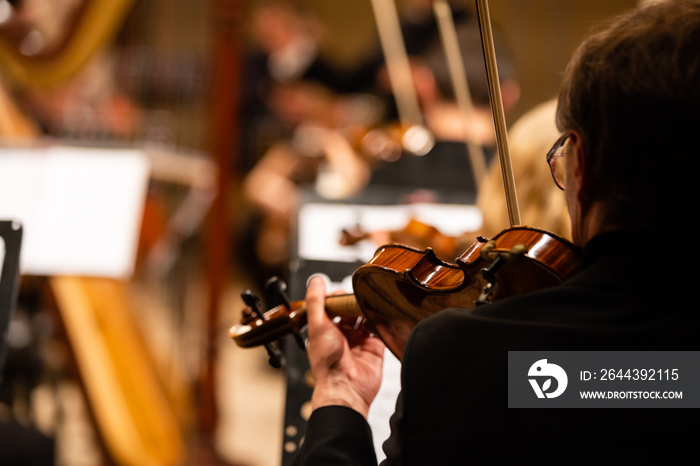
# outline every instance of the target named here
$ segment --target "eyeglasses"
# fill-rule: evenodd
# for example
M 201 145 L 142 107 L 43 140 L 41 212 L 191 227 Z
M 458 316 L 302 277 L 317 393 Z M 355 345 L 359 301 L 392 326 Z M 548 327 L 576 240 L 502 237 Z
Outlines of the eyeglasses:
M 562 150 L 567 141 L 571 133 L 570 132 L 566 132 L 557 140 L 547 154 L 546 160 L 549 165 L 554 182 L 560 189 L 565 190 L 565 174 L 564 157 L 567 153 Z

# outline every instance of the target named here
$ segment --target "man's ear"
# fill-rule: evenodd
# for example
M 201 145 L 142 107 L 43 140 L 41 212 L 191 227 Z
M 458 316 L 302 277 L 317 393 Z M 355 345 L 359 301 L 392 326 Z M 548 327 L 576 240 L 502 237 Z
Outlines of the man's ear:
M 570 149 L 571 153 L 568 156 L 572 158 L 574 162 L 573 171 L 571 174 L 574 178 L 572 185 L 578 189 L 577 198 L 584 212 L 592 204 L 594 189 L 592 177 L 588 174 L 587 169 L 588 155 L 586 151 L 580 134 L 573 130 L 569 138 L 570 142 Z

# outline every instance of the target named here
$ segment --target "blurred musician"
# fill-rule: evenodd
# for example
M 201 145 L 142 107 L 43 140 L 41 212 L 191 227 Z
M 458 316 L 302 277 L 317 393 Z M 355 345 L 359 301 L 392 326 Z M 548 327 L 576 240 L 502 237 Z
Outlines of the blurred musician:
M 358 145 L 353 135 L 383 123 L 392 110 L 377 102 L 376 97 L 390 88 L 385 67 L 375 67 L 374 95 L 338 93 L 339 89 L 351 89 L 328 77 L 333 74 L 312 72 L 317 66 L 308 66 L 289 79 L 271 79 L 266 101 L 273 114 L 290 132 L 287 139 L 282 138 L 273 143 L 252 167 L 243 180 L 243 195 L 251 209 L 253 244 L 257 262 L 263 266 L 263 274 L 281 273 L 288 261 L 290 220 L 298 204 L 299 185 L 312 184 L 321 196 L 334 199 L 348 198 L 369 185 L 390 187 L 410 202 L 417 198 L 414 193 L 427 193 L 420 201 L 435 201 L 441 198 L 468 204 L 475 203 L 477 182 L 470 168 L 470 157 L 464 140 L 486 147 L 490 158 L 495 140 L 488 101 L 488 93 L 477 22 L 460 9 L 454 13 L 465 71 L 471 84 L 470 89 L 475 110 L 465 123 L 454 96 L 454 87 L 431 8 L 426 16 L 408 15 L 415 21 L 404 26 L 408 38 L 412 79 L 425 124 L 434 141 L 415 151 L 421 156 L 415 156 L 396 142 L 390 150 L 367 150 L 369 137 L 378 131 L 369 132 Z M 519 89 L 509 48 L 499 36 L 497 46 L 502 91 L 507 109 L 513 108 L 519 97 Z M 364 75 L 372 62 L 370 58 L 354 75 Z M 421 47 L 416 46 L 417 31 L 423 32 Z M 358 77 L 355 89 L 362 89 L 364 79 Z M 382 134 L 394 131 L 393 125 L 388 125 Z M 415 2 L 424 9 L 429 3 Z M 308 39 L 311 34 L 298 32 Z

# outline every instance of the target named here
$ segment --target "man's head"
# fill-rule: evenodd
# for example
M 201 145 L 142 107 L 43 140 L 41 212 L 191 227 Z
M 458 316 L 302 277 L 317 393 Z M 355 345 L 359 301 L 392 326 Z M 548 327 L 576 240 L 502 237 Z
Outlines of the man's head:
M 577 193 L 566 193 L 570 197 L 575 197 L 584 216 L 592 204 L 603 203 L 601 222 L 605 227 L 636 227 L 671 221 L 681 212 L 678 206 L 693 200 L 685 197 L 690 194 L 698 163 L 698 144 L 695 134 L 700 126 L 700 0 L 672 0 L 637 9 L 614 20 L 603 29 L 593 34 L 578 47 L 566 71 L 559 97 L 557 124 L 561 131 L 573 131 L 569 144 L 580 151 L 581 160 L 573 163 L 581 176 L 580 186 L 576 185 Z

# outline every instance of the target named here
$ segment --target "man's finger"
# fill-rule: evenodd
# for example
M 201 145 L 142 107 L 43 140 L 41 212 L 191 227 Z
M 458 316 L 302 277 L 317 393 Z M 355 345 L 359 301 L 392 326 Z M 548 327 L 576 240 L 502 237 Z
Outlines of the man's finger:
M 305 298 L 307 310 L 307 318 L 310 325 L 320 325 L 327 318 L 325 314 L 325 300 L 326 294 L 325 287 L 325 283 L 323 279 L 319 277 L 312 277 L 309 281 Z

